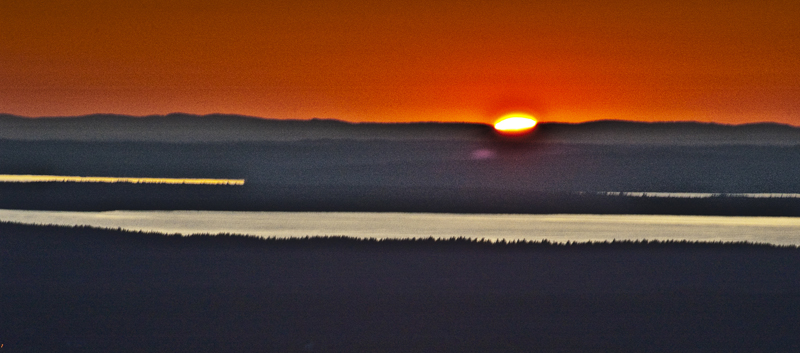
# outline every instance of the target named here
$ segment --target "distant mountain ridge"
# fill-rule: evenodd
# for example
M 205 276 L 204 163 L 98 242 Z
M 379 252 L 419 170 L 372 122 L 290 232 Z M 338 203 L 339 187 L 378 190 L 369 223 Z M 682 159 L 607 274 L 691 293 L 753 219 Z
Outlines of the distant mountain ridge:
M 443 123 L 425 122 L 403 123 L 352 123 L 336 120 L 315 119 L 307 120 L 280 120 L 238 115 L 211 114 L 197 115 L 175 113 L 140 117 L 109 114 L 97 114 L 74 117 L 48 117 L 30 118 L 0 113 L 0 139 L 34 141 L 138 141 L 161 142 L 250 142 L 340 139 L 365 140 L 438 140 L 483 141 L 499 138 L 490 125 L 475 123 Z M 540 123 L 535 132 L 520 142 L 596 144 L 672 145 L 800 145 L 800 127 L 773 123 L 762 123 L 735 125 L 693 122 L 660 122 L 652 123 L 608 120 L 574 124 L 564 123 Z

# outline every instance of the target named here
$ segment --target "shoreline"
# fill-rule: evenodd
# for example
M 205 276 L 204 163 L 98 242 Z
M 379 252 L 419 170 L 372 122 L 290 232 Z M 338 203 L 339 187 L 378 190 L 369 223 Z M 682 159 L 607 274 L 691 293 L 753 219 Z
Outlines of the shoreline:
M 87 226 L 99 228 L 189 235 L 194 234 L 240 234 L 268 238 L 290 238 L 310 236 L 347 236 L 356 238 L 394 239 L 428 237 L 445 239 L 462 237 L 475 240 L 482 239 L 490 241 L 539 241 L 543 239 L 556 243 L 623 240 L 694 241 L 748 242 L 800 246 L 800 218 L 790 217 L 688 216 L 663 215 L 531 214 L 463 214 L 428 213 L 331 212 L 195 211 L 115 211 L 93 212 L 10 210 L 0 209 L 0 220 L 27 224 L 73 226 Z

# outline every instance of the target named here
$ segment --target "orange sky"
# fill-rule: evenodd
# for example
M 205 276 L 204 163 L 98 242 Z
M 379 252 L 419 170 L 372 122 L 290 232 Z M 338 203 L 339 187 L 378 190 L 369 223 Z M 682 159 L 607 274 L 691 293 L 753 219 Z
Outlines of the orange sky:
M 81 115 L 100 112 L 141 115 L 181 112 L 202 114 L 218 112 L 276 118 L 308 119 L 313 117 L 358 121 L 466 121 L 489 122 L 509 110 L 523 110 L 543 120 L 572 122 L 603 119 L 711 121 L 729 123 L 772 121 L 800 126 L 800 2 L 760 0 L 730 1 L 497 1 L 412 0 L 404 1 L 238 0 L 116 1 L 94 0 L 4 0 L 0 2 L 0 112 L 29 116 Z

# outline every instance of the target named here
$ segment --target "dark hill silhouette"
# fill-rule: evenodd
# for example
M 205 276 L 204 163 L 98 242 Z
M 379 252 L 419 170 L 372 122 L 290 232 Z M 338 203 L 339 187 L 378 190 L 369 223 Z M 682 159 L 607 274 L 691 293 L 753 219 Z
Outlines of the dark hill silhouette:
M 141 117 L 99 114 L 76 117 L 46 117 L 33 119 L 0 114 L 0 138 L 17 140 L 58 141 L 139 141 L 162 142 L 264 142 L 333 139 L 350 139 L 361 140 L 378 139 L 401 140 L 470 140 L 481 139 L 492 132 L 490 126 L 479 124 L 443 123 L 380 124 L 357 124 L 334 120 L 317 119 L 307 120 L 277 120 L 235 115 L 214 114 L 201 116 L 176 113 L 163 116 L 149 116 Z
M 23 225 L 0 223 L 0 345 L 8 352 L 131 352 L 154 351 L 187 352 L 512 352 L 523 351 L 550 352 L 673 352 L 677 351 L 788 352 L 800 349 L 800 280 L 800 257 L 797 248 L 746 244 L 655 242 L 554 245 L 546 243 L 493 244 L 461 240 L 439 241 L 426 240 L 381 242 L 340 238 L 269 240 L 235 236 L 205 236 L 181 237 L 97 229 Z

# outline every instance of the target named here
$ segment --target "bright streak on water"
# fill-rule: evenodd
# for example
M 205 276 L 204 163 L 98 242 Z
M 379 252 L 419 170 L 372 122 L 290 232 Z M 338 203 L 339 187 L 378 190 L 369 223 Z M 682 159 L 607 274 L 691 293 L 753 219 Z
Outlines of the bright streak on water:
M 52 182 L 91 183 L 123 183 L 146 184 L 184 184 L 207 185 L 244 185 L 244 179 L 222 179 L 200 178 L 156 178 L 116 177 L 80 176 L 44 175 L 20 175 L 0 174 L 0 182 L 17 183 Z
M 800 193 L 704 193 L 682 192 L 620 192 L 606 191 L 604 192 L 580 192 L 577 194 L 592 194 L 610 196 L 644 197 L 663 198 L 701 198 L 722 197 L 745 198 L 800 198 Z
M 81 225 L 105 228 L 148 231 L 187 235 L 200 233 L 215 234 L 223 233 L 244 234 L 266 237 L 345 236 L 382 239 L 391 238 L 440 238 L 463 237 L 492 240 L 548 240 L 556 242 L 576 241 L 635 240 L 639 239 L 658 240 L 721 241 L 729 242 L 745 241 L 783 245 L 800 245 L 800 218 L 784 217 L 675 216 L 669 215 L 562 215 L 391 213 L 297 212 L 168 211 L 129 211 L 83 212 L 0 210 L 0 220 L 30 224 Z

